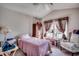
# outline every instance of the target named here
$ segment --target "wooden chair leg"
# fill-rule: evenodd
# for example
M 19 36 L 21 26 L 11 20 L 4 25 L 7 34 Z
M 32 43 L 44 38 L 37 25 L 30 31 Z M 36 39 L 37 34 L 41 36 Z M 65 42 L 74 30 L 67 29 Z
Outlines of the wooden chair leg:
M 7 53 L 3 52 L 1 52 L 0 55 L 5 56 L 9 56 Z
M 0 54 L 2 56 L 4 56 L 4 53 L 2 51 Z
M 9 56 L 9 54 L 7 53 L 3 53 L 6 55 L 4 56 Z
M 14 56 L 17 50 L 15 50 L 12 55 L 13 56 Z
M 17 47 L 13 49 L 5 52 L 4 53 L 5 56 L 14 56 L 16 52 L 18 49 L 18 47 Z
M 17 50 L 16 50 L 12 51 L 13 52 L 9 55 L 14 56 Z

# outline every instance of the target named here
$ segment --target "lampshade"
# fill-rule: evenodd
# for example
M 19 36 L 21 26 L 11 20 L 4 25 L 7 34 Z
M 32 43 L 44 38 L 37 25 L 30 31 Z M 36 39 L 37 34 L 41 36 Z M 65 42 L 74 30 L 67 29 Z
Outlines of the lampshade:
M 0 28 L 0 32 L 5 35 L 7 35 L 8 32 L 11 32 L 11 28 L 10 30 L 9 27 L 5 26 L 1 26 Z

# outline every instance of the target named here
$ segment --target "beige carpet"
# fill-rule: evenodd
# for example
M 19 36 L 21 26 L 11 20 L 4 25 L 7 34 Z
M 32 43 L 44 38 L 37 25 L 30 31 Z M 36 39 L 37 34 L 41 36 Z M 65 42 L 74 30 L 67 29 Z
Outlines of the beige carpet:
M 70 56 L 72 54 L 66 53 L 67 52 L 63 50 L 62 52 L 59 48 L 55 47 L 52 47 L 52 53 L 48 54 L 48 56 Z M 25 55 L 20 49 L 16 52 L 15 56 L 25 56 Z
M 15 56 L 25 56 L 25 55 L 19 48 L 15 54 Z
M 47 55 L 45 56 L 71 56 L 71 53 L 67 52 L 69 51 L 63 50 L 61 51 L 60 49 L 54 46 L 52 48 L 52 53 L 50 53 Z M 25 56 L 25 55 L 19 48 L 15 55 L 16 56 Z M 75 55 L 78 56 L 79 56 L 79 54 Z

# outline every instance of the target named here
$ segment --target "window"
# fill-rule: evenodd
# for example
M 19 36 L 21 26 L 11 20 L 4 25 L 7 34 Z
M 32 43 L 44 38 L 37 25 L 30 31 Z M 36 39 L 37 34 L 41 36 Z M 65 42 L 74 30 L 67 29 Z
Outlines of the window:
M 66 17 L 62 17 L 64 18 L 61 18 L 53 20 L 53 23 L 52 21 L 51 26 L 46 26 L 46 28 L 50 28 L 44 33 L 46 33 L 46 37 L 50 37 L 49 38 L 53 37 L 55 39 L 62 39 L 60 38 L 66 37 L 67 39 L 68 35 L 68 19 L 70 18 Z M 65 35 L 66 36 L 64 36 L 64 35 Z
M 46 36 L 50 38 L 53 37 L 55 39 L 61 39 L 63 34 L 63 33 L 58 30 L 56 24 L 57 24 L 56 20 L 55 22 L 53 22 L 50 28 L 46 33 Z M 65 30 L 64 34 L 65 34 L 67 38 L 67 24 L 66 22 Z

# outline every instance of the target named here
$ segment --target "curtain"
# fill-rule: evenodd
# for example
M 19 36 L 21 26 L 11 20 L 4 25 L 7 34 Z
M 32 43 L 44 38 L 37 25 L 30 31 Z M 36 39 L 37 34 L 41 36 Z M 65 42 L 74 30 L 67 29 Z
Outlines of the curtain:
M 49 30 L 53 21 L 51 20 L 47 21 L 44 22 L 45 30 L 48 31 Z
M 51 25 L 51 23 L 46 23 L 45 26 L 45 30 L 48 31 Z
M 65 40 L 66 38 L 66 36 L 64 32 L 65 32 L 66 28 L 67 20 L 65 19 L 66 20 L 62 19 L 63 20 L 59 19 L 57 24 L 56 25 L 58 30 L 63 33 L 63 36 L 62 36 Z
M 68 23 L 68 17 L 63 17 L 63 18 L 55 19 L 55 21 L 52 20 L 46 21 L 44 22 L 44 30 L 45 32 L 44 32 L 44 36 L 46 36 L 46 33 L 50 28 L 51 27 L 53 21 L 55 24 L 54 26 L 56 25 L 57 28 L 59 31 L 63 33 L 63 36 L 65 37 L 65 34 L 64 33 L 66 29 L 65 28 L 66 27 L 66 23 Z M 55 22 L 56 21 L 56 22 Z
M 53 20 L 48 20 L 50 21 L 45 21 L 44 24 L 45 33 L 44 34 L 44 38 L 46 35 L 46 33 L 50 28 L 52 24 Z
M 63 21 L 59 20 L 58 21 L 57 27 L 60 32 L 64 33 L 67 20 L 61 20 Z
M 42 22 L 41 21 L 37 21 L 36 24 L 36 31 L 37 29 L 36 33 L 36 37 L 39 38 L 43 38 L 42 27 Z

